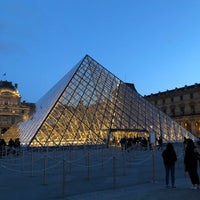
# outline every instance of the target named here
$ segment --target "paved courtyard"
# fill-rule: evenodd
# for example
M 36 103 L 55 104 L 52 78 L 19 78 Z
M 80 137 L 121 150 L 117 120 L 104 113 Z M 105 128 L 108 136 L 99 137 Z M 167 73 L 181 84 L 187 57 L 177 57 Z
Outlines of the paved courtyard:
M 135 200 L 152 199 L 179 199 L 183 200 L 185 199 L 196 200 L 200 195 L 200 190 L 190 190 L 191 184 L 188 175 L 184 172 L 183 161 L 183 150 L 181 144 L 176 146 L 176 151 L 178 156 L 178 160 L 176 164 L 176 189 L 165 189 L 164 172 L 164 168 L 161 155 L 162 150 L 157 150 L 153 151 L 136 148 L 128 152 L 122 151 L 117 147 L 112 147 L 108 149 L 75 149 L 71 150 L 63 149 L 26 151 L 21 151 L 19 155 L 9 155 L 0 158 L 0 191 L 1 199 L 5 200 L 9 200 L 13 199 L 18 200 L 46 200 L 67 199 L 65 200 L 92 199 L 100 200 L 113 199 Z

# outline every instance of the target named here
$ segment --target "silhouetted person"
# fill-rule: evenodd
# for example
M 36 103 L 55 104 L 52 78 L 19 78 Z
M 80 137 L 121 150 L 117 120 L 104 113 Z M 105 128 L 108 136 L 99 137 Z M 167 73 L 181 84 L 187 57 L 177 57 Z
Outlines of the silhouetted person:
M 199 166 L 199 170 L 200 168 L 200 155 L 199 157 L 200 153 L 200 140 L 198 141 L 197 142 L 197 150 L 198 154 Z
M 165 150 L 162 153 L 162 155 L 165 167 L 165 177 L 166 187 L 169 188 L 169 178 L 171 175 L 171 187 L 174 188 L 175 188 L 175 163 L 177 160 L 177 156 L 172 143 L 168 143 Z
M 9 150 L 8 148 L 9 153 L 12 152 L 13 154 L 14 149 L 14 145 L 15 145 L 14 141 L 11 137 L 8 143 Z
M 142 137 L 141 140 L 141 146 L 144 147 L 144 150 L 147 150 L 148 142 L 146 138 L 144 137 Z
M 198 189 L 199 187 L 199 176 L 197 170 L 198 159 L 199 155 L 196 149 L 196 147 L 194 143 L 191 139 L 187 139 L 187 141 L 185 151 L 184 161 L 185 167 L 185 171 L 188 172 L 192 185 L 193 185 L 191 189 Z
M 125 136 L 122 138 L 121 138 L 120 142 L 121 146 L 121 150 L 126 150 L 127 148 L 127 137 Z
M 0 139 L 0 156 L 4 156 L 5 155 L 5 151 L 6 143 L 4 139 Z
M 163 143 L 162 138 L 163 137 L 159 137 L 158 142 L 158 150 L 161 149 L 162 150 Z
M 14 147 L 14 141 L 11 137 L 8 143 L 8 145 L 10 148 Z
M 17 153 L 18 156 L 19 154 L 20 146 L 20 142 L 19 138 L 16 138 L 14 143 L 15 153 Z

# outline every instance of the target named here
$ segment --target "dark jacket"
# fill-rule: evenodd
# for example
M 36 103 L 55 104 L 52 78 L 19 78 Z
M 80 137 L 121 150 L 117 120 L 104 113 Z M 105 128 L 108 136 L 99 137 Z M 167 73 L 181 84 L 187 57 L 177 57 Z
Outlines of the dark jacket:
M 165 165 L 174 165 L 177 160 L 177 156 L 172 144 L 170 143 L 168 143 L 166 148 L 163 152 L 162 154 L 163 160 Z
M 184 161 L 185 167 L 185 171 L 189 171 L 196 170 L 197 168 L 198 159 L 199 155 L 193 142 L 193 141 L 188 139 L 187 144 L 185 151 Z

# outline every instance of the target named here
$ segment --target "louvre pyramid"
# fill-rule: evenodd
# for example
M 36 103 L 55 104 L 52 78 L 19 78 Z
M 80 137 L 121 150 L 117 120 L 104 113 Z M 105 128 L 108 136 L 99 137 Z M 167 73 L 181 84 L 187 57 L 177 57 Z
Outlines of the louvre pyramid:
M 109 140 L 109 136 L 115 137 L 118 140 L 125 135 L 130 136 L 137 134 L 146 134 L 153 130 L 157 138 L 162 136 L 165 141 L 182 141 L 184 137 L 195 138 L 192 134 L 180 126 L 167 115 L 163 113 L 147 101 L 129 84 L 123 82 L 91 57 L 87 55 L 76 65 L 48 92 L 36 103 L 36 111 L 28 121 L 23 122 L 18 125 L 18 130 L 11 134 L 5 134 L 7 138 L 14 137 L 19 137 L 22 144 L 32 147 L 36 146 L 54 146 L 104 144 Z

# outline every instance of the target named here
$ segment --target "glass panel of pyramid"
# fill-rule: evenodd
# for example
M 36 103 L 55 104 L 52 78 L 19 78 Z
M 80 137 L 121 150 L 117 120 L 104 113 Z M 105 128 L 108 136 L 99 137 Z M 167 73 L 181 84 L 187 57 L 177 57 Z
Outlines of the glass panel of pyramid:
M 193 135 L 175 122 L 167 115 L 162 112 L 142 97 L 135 89 L 133 85 L 125 83 L 114 75 L 88 55 L 87 55 L 73 68 L 48 92 L 36 103 L 36 111 L 30 119 L 15 126 L 8 131 L 4 136 L 7 142 L 10 137 L 15 138 L 19 137 L 22 144 L 35 147 L 40 146 L 53 146 L 105 144 L 114 138 L 118 142 L 123 136 L 133 137 L 139 134 L 147 135 L 153 130 L 157 138 L 162 137 L 164 141 L 183 141 L 183 137 L 195 139 Z

